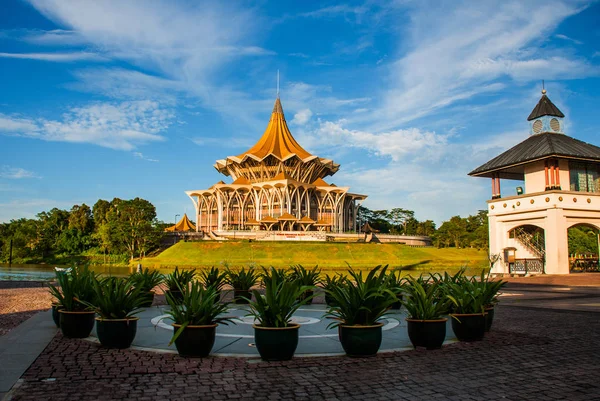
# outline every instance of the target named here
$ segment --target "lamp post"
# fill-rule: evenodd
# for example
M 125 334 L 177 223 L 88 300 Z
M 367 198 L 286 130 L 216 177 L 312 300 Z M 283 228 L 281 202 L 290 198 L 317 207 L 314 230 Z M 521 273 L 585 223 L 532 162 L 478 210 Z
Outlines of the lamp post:
M 173 229 L 174 235 L 174 244 L 176 244 L 177 240 L 176 227 L 177 223 L 177 219 L 180 215 L 181 214 L 177 214 L 175 215 L 174 226 L 174 231 Z

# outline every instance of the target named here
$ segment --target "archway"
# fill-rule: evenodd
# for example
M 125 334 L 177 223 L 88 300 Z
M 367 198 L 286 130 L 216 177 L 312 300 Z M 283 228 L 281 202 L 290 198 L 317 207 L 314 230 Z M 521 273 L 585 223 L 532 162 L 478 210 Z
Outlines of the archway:
M 544 273 L 545 262 L 546 258 L 545 231 L 542 227 L 529 224 L 525 224 L 513 228 L 508 232 L 509 242 L 512 246 L 505 248 L 503 258 L 509 269 L 510 273 L 526 274 L 531 273 Z
M 581 223 L 570 226 L 568 229 L 568 238 L 569 262 L 570 272 L 600 271 L 599 259 L 600 249 L 600 232 L 599 228 L 591 224 Z

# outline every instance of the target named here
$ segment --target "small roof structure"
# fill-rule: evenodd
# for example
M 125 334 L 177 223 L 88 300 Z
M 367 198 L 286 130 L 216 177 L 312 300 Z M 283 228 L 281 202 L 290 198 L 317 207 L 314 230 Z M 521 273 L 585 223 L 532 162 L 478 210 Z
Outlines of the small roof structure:
M 271 216 L 264 216 L 260 221 L 260 223 L 269 223 L 267 224 L 274 223 L 278 223 L 278 220 Z
M 296 221 L 299 219 L 289 213 L 286 212 L 277 218 L 277 220 L 282 221 Z
M 322 220 L 318 220 L 315 224 L 315 226 L 330 226 L 333 224 L 330 222 L 325 222 L 327 221 L 320 219 Z
M 176 224 L 165 229 L 166 232 L 193 231 L 197 230 L 196 229 L 195 225 L 191 222 L 187 216 L 188 215 L 184 213 L 184 214 L 180 221 Z
M 245 221 L 245 225 L 251 225 L 249 226 L 256 225 L 261 225 L 261 223 L 255 219 L 254 218 L 250 218 Z
M 565 116 L 551 101 L 546 95 L 546 91 L 544 89 L 542 92 L 542 96 L 537 104 L 527 119 L 529 121 L 544 116 L 554 116 L 562 118 Z
M 312 185 L 319 186 L 323 186 L 328 187 L 331 185 L 327 183 L 321 178 L 318 178 L 312 182 Z
M 361 231 L 365 233 L 377 233 L 381 231 L 375 229 L 371 226 L 370 226 L 369 222 L 367 222 L 361 227 Z
M 303 216 L 298 222 L 301 224 L 314 224 L 315 222 L 314 220 L 307 216 Z
M 250 185 L 251 183 L 248 179 L 242 176 L 240 176 L 234 181 L 233 181 L 232 185 Z

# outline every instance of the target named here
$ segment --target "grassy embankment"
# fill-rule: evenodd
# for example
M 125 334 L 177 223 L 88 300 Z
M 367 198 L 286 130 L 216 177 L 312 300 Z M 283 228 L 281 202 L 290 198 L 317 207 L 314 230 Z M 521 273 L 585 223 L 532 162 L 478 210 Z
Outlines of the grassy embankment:
M 186 268 L 193 267 L 200 268 L 227 264 L 231 267 L 241 267 L 246 265 L 285 267 L 296 264 L 301 264 L 308 268 L 317 265 L 325 272 L 347 271 L 347 263 L 355 269 L 364 269 L 387 264 L 391 267 L 407 267 L 411 270 L 428 271 L 452 271 L 464 266 L 471 268 L 475 274 L 488 264 L 486 252 L 473 249 L 438 248 L 415 248 L 398 244 L 350 243 L 250 242 L 229 241 L 227 242 L 181 242 L 152 258 L 147 258 L 141 261 L 144 267 L 166 269 L 171 269 L 177 266 Z

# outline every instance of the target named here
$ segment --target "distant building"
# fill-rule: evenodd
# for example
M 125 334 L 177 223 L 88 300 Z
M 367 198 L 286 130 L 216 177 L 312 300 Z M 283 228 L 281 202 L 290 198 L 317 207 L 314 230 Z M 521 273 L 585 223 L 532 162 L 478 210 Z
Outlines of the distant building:
M 234 179 L 230 184 L 221 181 L 205 190 L 185 191 L 193 201 L 196 211 L 196 230 L 205 232 L 239 230 L 316 231 L 338 232 L 356 231 L 357 210 L 359 203 L 368 196 L 349 192 L 349 187 L 338 186 L 325 182 L 324 178 L 335 174 L 340 166 L 331 160 L 313 155 L 301 147 L 291 134 L 286 122 L 279 96 L 275 103 L 269 123 L 264 133 L 257 143 L 244 153 L 218 160 L 214 166 L 219 172 Z
M 488 203 L 491 254 L 501 254 L 502 258 L 495 266 L 493 273 L 535 273 L 568 274 L 577 257 L 568 253 L 568 229 L 579 224 L 600 229 L 600 147 L 572 138 L 564 133 L 564 114 L 552 103 L 543 89 L 541 98 L 529 117 L 530 135 L 527 139 L 469 173 L 471 176 L 492 178 L 492 196 Z M 517 187 L 515 196 L 501 197 L 500 180 L 524 180 L 526 188 Z M 598 251 L 585 263 L 598 266 Z

